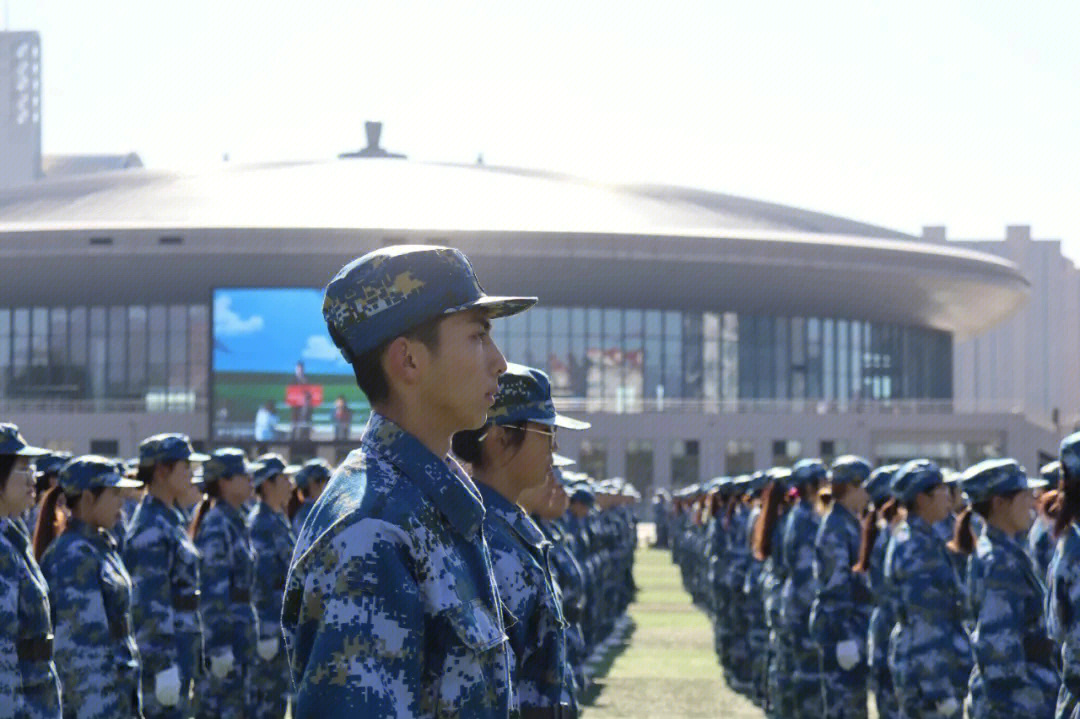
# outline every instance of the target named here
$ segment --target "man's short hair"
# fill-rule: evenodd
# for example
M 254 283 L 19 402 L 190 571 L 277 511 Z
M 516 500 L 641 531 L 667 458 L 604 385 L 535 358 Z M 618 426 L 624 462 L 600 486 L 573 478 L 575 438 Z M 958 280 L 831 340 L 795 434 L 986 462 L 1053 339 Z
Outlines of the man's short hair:
M 347 362 L 351 365 L 358 386 L 373 406 L 388 399 L 390 390 L 389 381 L 381 362 L 388 346 L 398 338 L 396 337 L 358 356 L 354 356 L 346 349 L 342 350 Z M 439 348 L 439 329 L 443 320 L 450 315 L 438 315 L 427 320 L 400 335 L 412 340 L 421 342 L 430 352 L 437 355 Z M 343 343 L 339 343 L 333 336 L 335 330 L 331 324 L 327 327 L 334 341 L 343 349 L 347 346 Z

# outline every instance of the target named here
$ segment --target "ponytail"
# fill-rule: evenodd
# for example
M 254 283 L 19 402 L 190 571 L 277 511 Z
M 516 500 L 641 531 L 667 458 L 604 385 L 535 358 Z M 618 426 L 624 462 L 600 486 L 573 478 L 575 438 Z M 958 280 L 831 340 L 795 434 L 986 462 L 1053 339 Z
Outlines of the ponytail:
M 205 491 L 206 495 L 200 502 L 195 513 L 189 529 L 189 535 L 193 540 L 198 532 L 205 515 L 216 502 L 219 495 L 219 489 L 216 479 L 205 484 Z
M 55 538 L 63 531 L 65 523 L 64 514 L 56 508 L 62 492 L 59 484 L 47 490 L 44 495 L 40 507 L 33 534 L 32 547 L 35 559 L 39 561 L 47 548 Z
M 774 481 L 767 486 L 764 492 L 762 503 L 762 508 L 756 520 L 752 537 L 752 546 L 754 555 L 757 560 L 763 561 L 771 556 L 773 531 L 779 517 L 780 509 L 784 496 L 784 491 L 781 485 Z
M 969 555 L 974 551 L 975 539 L 974 533 L 971 528 L 971 516 L 973 511 L 977 511 L 981 515 L 985 517 L 989 512 L 989 500 L 965 507 L 957 518 L 953 539 L 946 544 L 947 548 L 952 552 L 963 555 Z
M 878 517 L 883 515 L 888 503 L 879 508 L 875 507 L 873 511 L 868 511 L 862 520 L 860 543 L 858 559 L 851 571 L 858 573 L 865 573 L 869 571 L 873 550 L 875 546 L 879 532 L 878 523 Z M 892 504 L 895 508 L 895 500 L 889 500 Z
M 729 528 L 731 524 L 734 513 L 740 502 L 738 497 L 732 496 L 734 497 L 729 498 L 725 513 L 724 524 L 725 528 Z

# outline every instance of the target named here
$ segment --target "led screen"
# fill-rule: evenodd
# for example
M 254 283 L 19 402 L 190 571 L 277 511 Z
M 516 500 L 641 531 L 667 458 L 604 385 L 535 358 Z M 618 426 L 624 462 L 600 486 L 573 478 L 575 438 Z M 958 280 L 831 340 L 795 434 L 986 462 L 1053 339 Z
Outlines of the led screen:
M 215 440 L 259 443 L 344 441 L 357 439 L 369 415 L 369 406 L 362 392 L 357 387 L 351 370 L 327 334 L 321 311 L 323 290 L 304 288 L 244 288 L 240 289 L 215 289 L 213 299 L 212 425 Z

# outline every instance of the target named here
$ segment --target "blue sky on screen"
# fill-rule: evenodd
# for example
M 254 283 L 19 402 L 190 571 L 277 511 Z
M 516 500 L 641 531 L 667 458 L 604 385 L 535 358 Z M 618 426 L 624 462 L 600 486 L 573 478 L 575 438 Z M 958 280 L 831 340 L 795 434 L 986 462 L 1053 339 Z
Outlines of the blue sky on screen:
M 323 291 L 319 289 L 297 288 L 274 288 L 270 289 L 217 289 L 214 294 L 214 370 L 219 371 L 250 372 L 293 372 L 297 361 L 304 361 L 306 374 L 352 374 L 327 334 L 321 312 Z

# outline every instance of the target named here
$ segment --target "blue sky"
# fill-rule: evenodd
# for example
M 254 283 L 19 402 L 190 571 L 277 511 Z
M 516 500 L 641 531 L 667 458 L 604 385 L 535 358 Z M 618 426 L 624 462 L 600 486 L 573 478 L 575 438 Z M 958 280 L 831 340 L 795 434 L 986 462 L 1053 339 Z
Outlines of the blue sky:
M 668 3 L 563 1 L 417 2 L 198 0 L 170 3 L 135 0 L 6 0 L 10 27 L 42 32 L 44 145 L 46 153 L 138 151 L 150 166 L 217 164 L 226 152 L 234 162 L 329 157 L 363 145 L 363 120 L 384 120 L 384 146 L 422 160 L 473 162 L 481 152 L 488 163 L 545 168 L 601 179 L 677 183 L 805 207 L 918 233 L 922 225 L 944 224 L 955 238 L 1001 238 L 1006 224 L 1031 224 L 1036 237 L 1063 239 L 1071 256 L 1080 257 L 1080 21 L 1080 3 L 955 0 L 784 2 L 677 1 Z
M 303 361 L 308 375 L 329 373 L 351 375 L 351 371 L 328 336 L 322 318 L 322 289 L 218 289 L 214 295 L 214 368 L 218 371 L 293 372 L 297 361 Z

